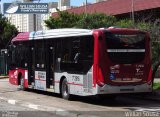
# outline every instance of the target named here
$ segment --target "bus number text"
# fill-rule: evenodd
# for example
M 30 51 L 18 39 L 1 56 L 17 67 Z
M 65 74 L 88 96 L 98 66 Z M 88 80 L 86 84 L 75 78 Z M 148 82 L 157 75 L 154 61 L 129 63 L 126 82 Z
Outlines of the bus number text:
M 75 81 L 80 81 L 80 77 L 78 76 L 72 76 L 72 80 Z

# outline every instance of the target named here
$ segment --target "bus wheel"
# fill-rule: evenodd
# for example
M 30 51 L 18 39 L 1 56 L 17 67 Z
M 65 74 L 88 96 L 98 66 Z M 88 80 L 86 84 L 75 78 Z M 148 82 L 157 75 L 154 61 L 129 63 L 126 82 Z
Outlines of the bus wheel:
M 25 90 L 24 84 L 24 80 L 22 76 L 20 79 L 20 88 L 19 86 L 20 90 Z
M 62 81 L 61 88 L 61 94 L 63 99 L 69 100 L 70 98 L 70 96 L 67 82 L 66 78 Z

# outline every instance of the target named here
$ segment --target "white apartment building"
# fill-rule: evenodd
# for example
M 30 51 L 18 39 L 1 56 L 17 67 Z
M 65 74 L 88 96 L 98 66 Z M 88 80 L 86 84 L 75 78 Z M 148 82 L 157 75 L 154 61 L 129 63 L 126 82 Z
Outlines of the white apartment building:
M 59 9 L 62 10 L 60 9 L 64 6 L 70 6 L 70 0 L 59 0 L 58 5 Z
M 41 24 L 41 15 L 39 14 L 34 16 L 33 14 L 7 14 L 6 16 L 11 23 L 15 25 L 19 32 L 29 32 L 33 31 L 40 30 L 42 29 Z
M 1 13 L 1 1 L 0 3 L 0 15 Z

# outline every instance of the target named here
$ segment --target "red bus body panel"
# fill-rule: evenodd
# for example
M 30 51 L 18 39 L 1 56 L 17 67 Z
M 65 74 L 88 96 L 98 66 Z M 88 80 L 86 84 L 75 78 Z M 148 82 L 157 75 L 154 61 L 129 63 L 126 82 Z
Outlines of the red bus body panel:
M 18 78 L 20 77 L 24 78 L 24 87 L 27 88 L 28 88 L 28 75 L 24 75 L 27 74 L 28 74 L 28 70 L 20 69 L 21 68 L 14 70 L 10 70 L 9 73 L 9 82 L 14 85 L 20 85 L 17 83 L 19 83 L 18 79 L 19 80 Z M 20 76 L 19 77 L 19 75 L 20 75 Z
M 12 39 L 12 42 L 19 41 L 25 41 L 29 40 L 29 37 L 30 33 L 29 32 L 25 32 L 23 33 L 19 33 L 16 37 Z
M 93 89 L 97 90 L 96 88 L 97 85 L 101 87 L 105 86 L 103 85 L 118 86 L 125 86 L 130 85 L 134 86 L 143 84 L 148 83 L 150 86 L 152 82 L 152 76 L 151 61 L 150 44 L 149 34 L 146 33 L 145 50 L 147 54 L 145 54 L 144 60 L 136 63 L 131 64 L 127 66 L 126 64 L 118 64 L 111 61 L 113 60 L 110 60 L 109 55 L 107 52 L 106 42 L 106 38 L 104 30 L 98 29 L 93 31 L 94 43 L 94 48 L 93 67 Z M 126 78 L 134 76 L 136 69 L 137 65 L 143 65 L 145 66 L 141 69 L 144 71 L 144 74 L 140 76 L 141 79 L 141 76 L 143 80 L 139 82 L 133 82 L 127 81 L 123 82 L 114 82 L 110 80 L 110 76 L 111 70 L 113 67 L 115 70 L 118 69 L 120 73 L 115 76 L 122 78 L 122 77 Z M 23 69 L 24 68 L 17 68 L 13 70 L 10 70 L 9 73 L 9 82 L 14 85 L 19 85 L 19 81 L 20 75 L 23 79 L 24 77 L 24 87 L 27 88 L 28 88 L 28 72 L 27 68 Z M 136 32 L 140 32 L 139 30 L 129 29 L 120 29 L 122 28 L 116 29 L 113 28 L 109 29 L 105 29 L 113 33 L 126 34 L 132 34 Z M 25 41 L 29 40 L 29 37 L 30 33 L 28 32 L 24 33 L 17 34 L 19 35 L 13 39 L 12 42 L 21 41 Z
M 109 56 L 106 50 L 107 48 L 105 44 L 105 35 L 99 30 L 98 30 L 94 32 L 95 43 L 94 48 L 94 63 L 93 67 L 94 71 L 93 74 L 94 80 L 94 87 L 97 82 L 98 86 L 102 86 L 106 84 L 119 86 L 120 85 L 138 85 L 146 83 L 151 84 L 152 78 L 151 60 L 150 45 L 150 39 L 148 34 L 146 32 L 145 50 L 145 52 L 148 54 L 145 54 L 144 60 L 136 63 L 130 64 L 119 64 L 112 62 L 109 58 Z M 107 30 L 110 31 L 110 32 L 118 34 L 133 34 L 141 31 L 137 30 L 131 29 L 116 29 L 112 28 Z M 115 72 L 119 72 L 121 73 L 117 74 L 116 73 L 116 77 L 124 78 L 124 81 L 120 82 L 112 82 L 110 79 L 109 80 L 111 71 L 109 70 L 113 67 L 115 67 Z M 138 82 L 133 82 L 131 77 L 135 77 L 135 73 L 137 68 L 139 68 L 136 66 L 140 66 L 141 71 L 143 71 L 143 75 L 136 76 L 139 78 L 144 80 L 136 81 Z M 103 39 L 101 40 L 97 39 L 101 36 Z M 129 79 L 130 77 L 131 81 L 127 79 L 128 77 Z M 118 70 L 116 71 L 116 67 Z M 96 82 L 95 84 L 95 80 Z
M 28 86 L 28 78 L 25 78 L 25 72 L 26 72 L 28 71 L 21 68 L 16 68 L 13 70 L 9 70 L 9 82 L 14 85 L 20 85 L 17 83 L 19 83 L 18 79 L 19 75 L 23 76 L 21 77 L 24 78 L 24 87 L 27 88 Z M 29 32 L 25 32 L 23 33 L 19 33 L 16 37 L 12 39 L 12 42 L 24 41 L 28 41 L 29 39 L 30 32 L 29 34 Z

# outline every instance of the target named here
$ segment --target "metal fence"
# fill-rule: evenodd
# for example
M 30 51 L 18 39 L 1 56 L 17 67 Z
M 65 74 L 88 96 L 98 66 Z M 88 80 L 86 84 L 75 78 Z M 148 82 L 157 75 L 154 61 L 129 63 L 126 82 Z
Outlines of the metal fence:
M 0 76 L 3 75 L 7 75 L 8 73 L 8 62 L 7 55 L 8 57 L 7 52 L 7 50 L 5 49 L 1 50 L 0 51 Z

